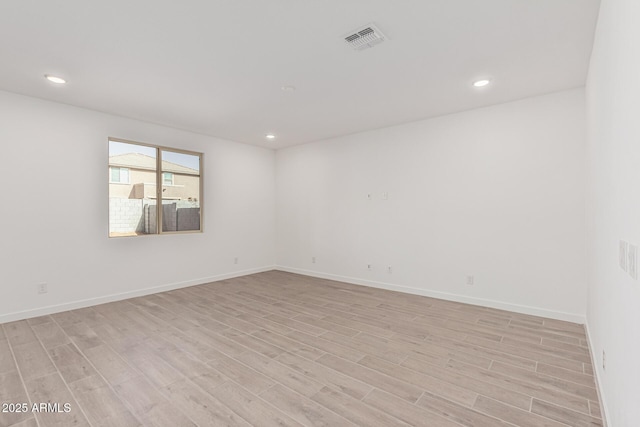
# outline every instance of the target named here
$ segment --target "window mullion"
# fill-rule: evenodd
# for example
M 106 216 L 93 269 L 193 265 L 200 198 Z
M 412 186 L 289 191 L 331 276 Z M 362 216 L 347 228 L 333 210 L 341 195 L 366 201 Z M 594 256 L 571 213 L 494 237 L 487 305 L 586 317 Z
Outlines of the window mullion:
M 156 197 L 157 203 L 157 215 L 158 220 L 156 226 L 157 224 L 157 234 L 162 234 L 163 213 L 162 204 L 163 206 L 162 193 L 162 150 L 156 147 L 156 185 L 157 193 Z

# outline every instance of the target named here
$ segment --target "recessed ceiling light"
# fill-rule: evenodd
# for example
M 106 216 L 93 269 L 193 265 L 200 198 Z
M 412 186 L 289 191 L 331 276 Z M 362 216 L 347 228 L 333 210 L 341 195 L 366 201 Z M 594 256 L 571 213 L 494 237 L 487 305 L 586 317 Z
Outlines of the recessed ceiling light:
M 473 83 L 473 86 L 477 88 L 484 87 L 490 84 L 491 83 L 490 80 L 486 79 L 480 79 L 482 80 L 478 80 Z
M 49 75 L 45 75 L 45 78 L 50 81 L 54 83 L 61 84 L 65 84 L 66 82 L 66 80 L 60 77 Z
M 276 138 L 274 134 L 267 134 L 265 135 L 266 139 L 271 140 L 275 139 Z
M 292 92 L 296 90 L 296 88 L 297 87 L 288 85 L 287 86 L 283 86 L 282 85 L 281 90 L 287 92 Z

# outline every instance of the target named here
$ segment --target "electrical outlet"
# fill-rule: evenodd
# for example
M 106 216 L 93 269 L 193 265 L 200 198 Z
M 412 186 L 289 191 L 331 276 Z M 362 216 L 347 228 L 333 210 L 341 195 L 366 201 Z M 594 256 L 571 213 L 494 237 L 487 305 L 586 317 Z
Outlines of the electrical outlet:
M 37 285 L 37 293 L 40 294 L 45 294 L 48 292 L 48 288 L 47 283 L 41 283 Z
M 383 192 L 382 195 L 382 199 L 384 200 L 388 200 L 389 196 L 390 195 L 386 192 Z
M 638 280 L 638 246 L 629 243 L 628 248 L 628 273 L 634 280 Z
M 606 370 L 606 354 L 604 349 L 602 352 L 602 366 L 603 370 Z
M 474 285 L 474 276 L 472 275 L 468 275 L 466 279 L 466 284 L 470 286 Z
M 372 271 L 372 266 L 371 264 L 367 264 L 367 269 L 368 271 Z
M 388 268 L 388 273 L 391 274 L 392 274 L 392 268 L 390 265 Z
M 312 263 L 314 263 L 315 265 L 316 261 L 316 257 L 314 257 L 316 256 L 312 257 Z
M 234 259 L 234 264 L 238 264 L 239 263 L 239 259 L 240 258 L 236 257 Z
M 628 242 L 620 240 L 619 245 L 619 260 L 620 268 L 626 272 L 628 271 Z

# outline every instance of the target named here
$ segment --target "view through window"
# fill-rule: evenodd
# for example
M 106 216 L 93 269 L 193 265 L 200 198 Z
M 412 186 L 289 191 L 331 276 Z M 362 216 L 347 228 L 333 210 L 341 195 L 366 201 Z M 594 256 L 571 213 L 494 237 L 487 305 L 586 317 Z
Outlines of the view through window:
M 201 180 L 202 154 L 193 152 L 120 140 L 109 139 L 109 237 L 133 236 L 173 232 L 186 232 L 201 231 L 201 194 L 202 184 Z

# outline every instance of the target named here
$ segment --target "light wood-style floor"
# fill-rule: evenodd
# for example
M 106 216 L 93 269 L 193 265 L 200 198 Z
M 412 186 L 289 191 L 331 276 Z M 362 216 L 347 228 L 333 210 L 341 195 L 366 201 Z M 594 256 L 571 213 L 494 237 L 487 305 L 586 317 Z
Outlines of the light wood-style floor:
M 0 403 L 71 403 L 70 413 L 0 413 L 0 426 L 137 426 L 233 426 L 407 426 L 457 427 L 544 426 L 601 426 L 600 412 L 584 330 L 581 325 L 273 271 L 149 296 L 5 324 L 0 329 Z

